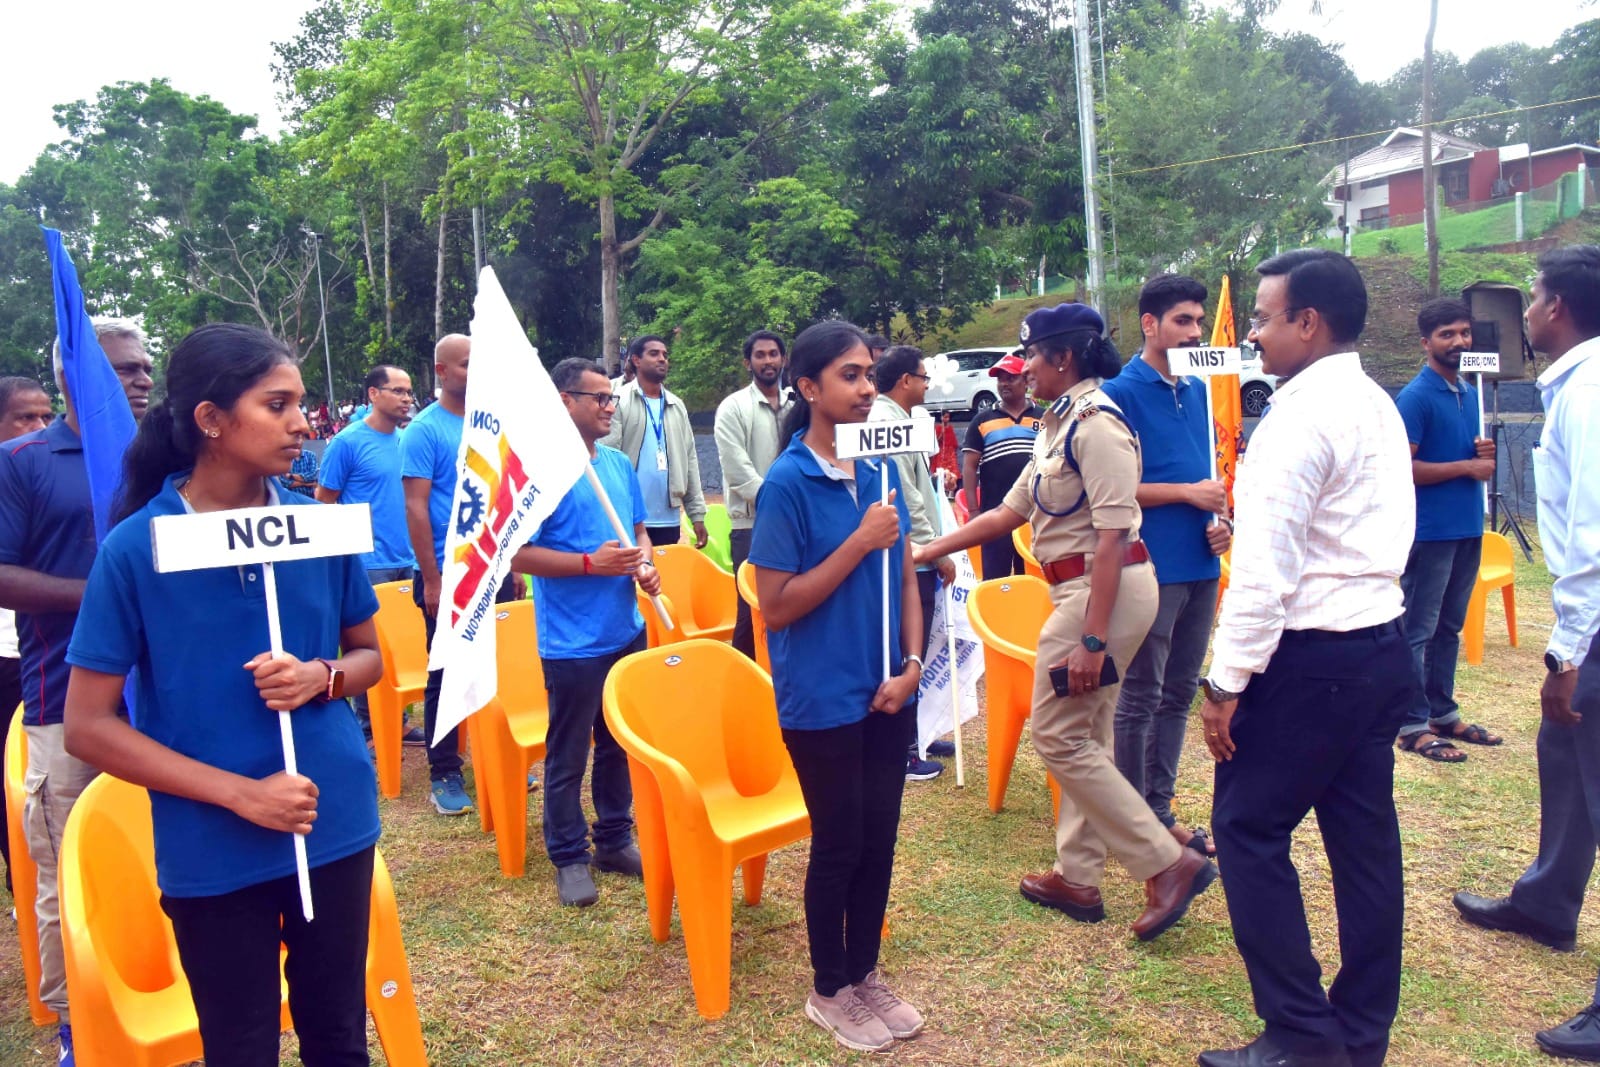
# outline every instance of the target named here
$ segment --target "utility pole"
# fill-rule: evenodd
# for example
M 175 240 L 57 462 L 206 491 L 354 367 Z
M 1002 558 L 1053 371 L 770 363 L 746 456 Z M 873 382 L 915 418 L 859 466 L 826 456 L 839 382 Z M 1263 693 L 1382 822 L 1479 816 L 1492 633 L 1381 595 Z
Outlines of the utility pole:
M 1100 223 L 1096 181 L 1097 153 L 1093 77 L 1093 56 L 1090 46 L 1088 19 L 1088 0 L 1074 0 L 1073 31 L 1075 76 L 1076 74 L 1084 191 L 1088 303 L 1104 314 L 1102 304 L 1104 283 Z
M 326 320 L 326 300 L 320 260 L 320 250 L 321 234 L 307 229 L 306 233 L 312 243 L 316 262 L 316 270 L 319 294 L 320 320 L 320 330 L 324 346 L 328 406 L 330 413 L 337 413 L 338 404 L 334 392 L 334 381 L 331 363 L 331 351 Z

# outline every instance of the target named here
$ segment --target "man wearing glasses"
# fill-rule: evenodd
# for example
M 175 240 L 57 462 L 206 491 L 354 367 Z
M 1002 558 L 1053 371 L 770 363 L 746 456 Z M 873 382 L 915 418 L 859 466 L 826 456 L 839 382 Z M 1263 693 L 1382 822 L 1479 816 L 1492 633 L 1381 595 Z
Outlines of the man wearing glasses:
M 327 445 L 322 457 L 321 478 L 314 496 L 323 503 L 369 504 L 373 531 L 373 551 L 363 555 L 363 564 L 373 585 L 411 579 L 416 563 L 406 522 L 404 489 L 401 481 L 400 425 L 408 418 L 413 396 L 410 376 L 395 366 L 378 365 L 365 378 L 368 414 L 338 433 Z M 364 733 L 370 738 L 370 722 L 366 696 L 362 691 L 353 700 Z M 421 729 L 413 727 L 405 731 L 405 744 L 419 748 L 427 743 Z

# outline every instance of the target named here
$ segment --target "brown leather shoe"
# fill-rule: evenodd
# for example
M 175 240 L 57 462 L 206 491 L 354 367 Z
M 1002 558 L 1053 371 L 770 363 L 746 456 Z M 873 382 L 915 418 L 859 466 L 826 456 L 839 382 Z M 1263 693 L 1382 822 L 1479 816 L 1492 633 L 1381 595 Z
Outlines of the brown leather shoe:
M 1218 872 L 1214 864 L 1193 850 L 1185 848 L 1180 860 L 1146 881 L 1147 907 L 1131 927 L 1142 942 L 1154 939 L 1181 919 L 1192 901 L 1216 879 Z
M 1102 921 L 1105 915 L 1101 894 L 1097 887 L 1075 884 L 1067 881 L 1053 869 L 1043 874 L 1030 874 L 1023 877 L 1020 884 L 1021 895 L 1029 901 L 1058 910 L 1079 921 L 1093 923 Z

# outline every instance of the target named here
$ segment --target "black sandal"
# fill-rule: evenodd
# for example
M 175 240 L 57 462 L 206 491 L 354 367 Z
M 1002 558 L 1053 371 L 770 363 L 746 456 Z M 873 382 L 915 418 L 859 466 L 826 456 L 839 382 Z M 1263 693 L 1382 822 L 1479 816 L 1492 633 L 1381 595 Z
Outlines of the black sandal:
M 1216 848 L 1211 841 L 1205 828 L 1195 826 L 1191 831 L 1191 836 L 1184 847 L 1191 849 L 1208 859 L 1213 859 L 1216 855 Z
M 1446 741 L 1459 741 L 1471 744 L 1487 746 L 1496 746 L 1503 743 L 1503 738 L 1496 737 L 1479 724 L 1473 723 L 1467 725 L 1460 733 L 1440 734 Z
M 1452 764 L 1463 762 L 1468 758 L 1466 753 L 1462 752 L 1453 745 L 1450 740 L 1424 732 L 1420 732 L 1397 739 L 1397 746 L 1400 750 L 1418 755 L 1431 761 Z M 1455 753 L 1460 758 L 1450 758 L 1448 754 L 1442 753 L 1440 749 L 1448 749 L 1450 753 Z M 1421 738 L 1430 738 L 1423 742 Z

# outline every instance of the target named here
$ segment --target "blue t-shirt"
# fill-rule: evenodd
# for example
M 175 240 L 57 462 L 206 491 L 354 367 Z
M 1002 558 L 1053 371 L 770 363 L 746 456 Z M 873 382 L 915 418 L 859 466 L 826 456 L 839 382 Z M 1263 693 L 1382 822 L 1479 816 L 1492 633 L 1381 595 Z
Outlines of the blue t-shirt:
M 647 512 L 646 523 L 652 526 L 679 526 L 681 521 L 680 510 L 671 506 L 669 476 L 665 459 L 667 453 L 664 423 L 666 410 L 665 395 L 653 399 L 641 393 L 647 415 L 647 427 L 641 443 L 636 469 Z
M 1211 479 L 1209 412 L 1204 384 L 1196 378 L 1180 377 L 1172 385 L 1138 355 L 1129 361 L 1118 376 L 1102 383 L 1102 390 L 1122 411 L 1139 438 L 1142 466 L 1141 483 L 1188 484 Z M 1211 551 L 1205 534 L 1213 515 L 1189 504 L 1177 503 L 1142 509 L 1141 537 L 1147 544 L 1161 585 L 1219 579 L 1221 562 Z
M 153 569 L 150 519 L 187 510 L 175 486 L 186 474 L 173 476 L 149 504 L 116 526 L 105 540 L 90 577 L 66 659 L 74 666 L 118 676 L 138 667 L 137 729 L 162 745 L 204 763 L 256 780 L 284 770 L 278 715 L 266 707 L 244 663 L 270 647 L 261 565 L 159 574 Z M 163 892 L 179 898 L 222 894 L 295 873 L 293 837 L 255 825 L 225 808 L 151 790 L 158 884 Z M 291 712 L 299 772 L 319 787 L 317 818 L 305 842 L 311 867 L 321 866 L 375 844 L 379 834 L 375 775 L 357 722 L 347 700 L 309 703 Z M 371 618 L 377 612 L 377 599 L 357 555 L 277 562 L 275 572 L 284 650 L 302 660 L 339 656 L 341 630 Z M 282 505 L 321 506 L 287 491 L 277 497 Z
M 593 658 L 613 653 L 633 643 L 645 626 L 638 610 L 634 579 L 622 576 L 583 575 L 570 577 L 535 577 L 533 581 L 539 652 L 542 659 L 557 660 Z M 606 542 L 618 539 L 587 477 L 581 477 L 527 543 L 552 550 L 573 553 L 592 553 Z M 645 508 L 637 478 L 625 453 L 599 444 L 591 464 L 619 515 L 633 527 L 645 521 Z
M 363 566 L 369 570 L 411 567 L 416 565 L 406 522 L 403 484 L 401 478 L 401 446 L 398 432 L 384 433 L 363 422 L 356 422 L 342 431 L 329 442 L 324 452 L 321 469 L 321 486 L 340 493 L 339 502 L 343 504 L 367 503 L 371 510 L 374 550 L 362 556 Z
M 1401 390 L 1395 401 L 1403 421 L 1409 442 L 1418 446 L 1413 459 L 1431 463 L 1452 462 L 1476 457 L 1475 439 L 1480 433 L 1476 389 L 1462 378 L 1454 389 L 1426 363 L 1417 376 Z M 1484 526 L 1483 483 L 1474 478 L 1460 477 L 1433 484 L 1416 486 L 1416 541 L 1441 541 L 1482 537 Z
M 97 552 L 91 496 L 81 441 L 64 418 L 58 418 L 47 427 L 0 444 L 0 562 L 60 578 L 81 579 L 88 577 Z M 16 612 L 25 725 L 61 724 L 69 669 L 65 658 L 76 612 Z M 0 713 L 10 716 L 14 709 L 5 707 Z
M 402 478 L 421 478 L 430 480 L 429 513 L 436 561 L 442 573 L 447 531 L 456 488 L 458 455 L 464 427 L 464 417 L 448 411 L 442 403 L 436 402 L 423 410 L 410 424 L 401 440 Z
M 768 637 L 778 715 L 782 728 L 808 730 L 825 729 L 857 722 L 869 714 L 871 701 L 883 679 L 883 636 L 881 630 L 884 600 L 881 554 L 875 551 L 865 557 L 817 607 L 785 628 L 769 630 Z M 857 529 L 868 506 L 880 500 L 881 470 L 887 469 L 890 489 L 900 490 L 899 474 L 893 462 L 856 459 L 854 496 L 845 482 L 830 478 L 797 433 L 772 465 L 759 492 L 749 560 L 754 566 L 798 574 L 817 567 Z M 895 497 L 901 535 L 890 552 L 889 616 L 891 667 L 897 671 L 904 654 L 900 639 L 900 613 L 905 546 L 912 525 L 902 494 Z

